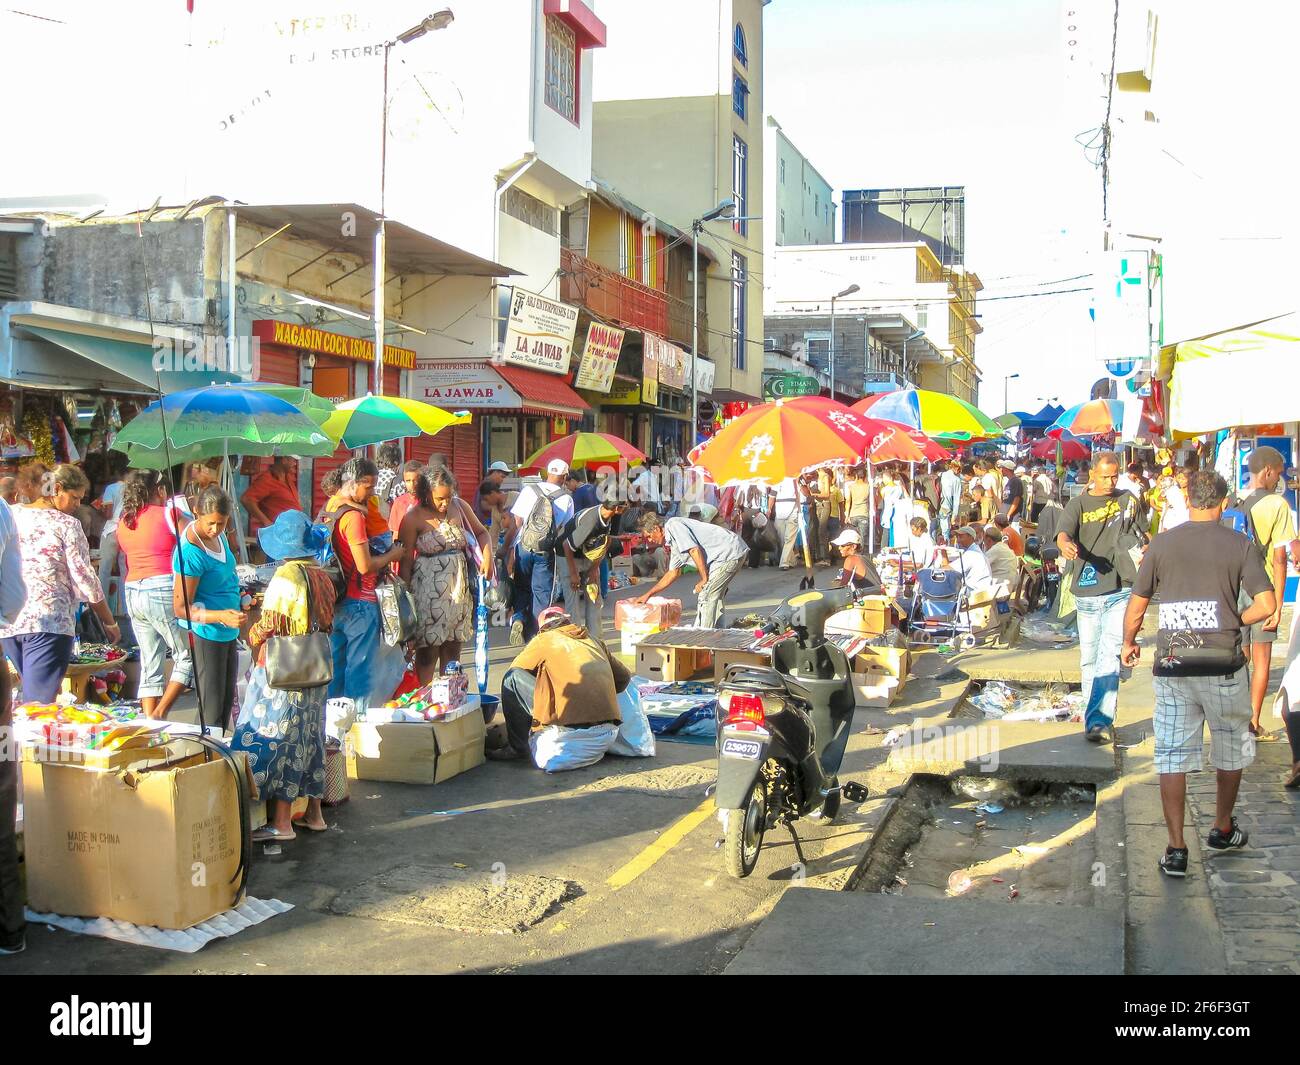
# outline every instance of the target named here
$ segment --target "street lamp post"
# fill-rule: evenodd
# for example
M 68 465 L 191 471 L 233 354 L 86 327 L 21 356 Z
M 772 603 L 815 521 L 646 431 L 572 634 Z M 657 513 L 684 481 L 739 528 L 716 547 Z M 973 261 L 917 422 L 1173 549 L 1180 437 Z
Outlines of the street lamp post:
M 910 341 L 918 339 L 923 336 L 925 331 L 918 328 L 909 335 L 904 338 L 902 353 L 902 367 L 901 367 L 904 386 L 908 384 L 907 369 L 907 346 Z
M 831 299 L 830 332 L 829 352 L 830 398 L 835 400 L 835 306 L 836 300 L 852 295 L 860 290 L 860 285 L 853 284 L 834 295 Z
M 1004 413 L 1009 413 L 1009 380 L 1020 377 L 1020 373 L 1012 373 L 1014 374 L 1004 375 Z
M 429 32 L 446 28 L 455 19 L 451 9 L 442 9 L 383 44 L 383 100 L 382 104 L 379 219 L 375 237 L 374 256 L 375 338 L 374 371 L 375 375 L 374 394 L 380 397 L 383 393 L 383 358 L 385 327 L 386 223 L 386 159 L 388 116 L 388 86 L 389 52 L 399 44 L 406 44 L 423 36 Z
M 698 304 L 699 300 L 699 266 L 698 249 L 699 237 L 705 222 L 716 220 L 735 208 L 735 201 L 729 198 L 693 221 L 691 225 L 692 237 L 692 327 L 691 372 L 690 378 L 691 396 L 690 448 L 694 448 L 698 433 L 698 408 L 697 365 L 699 338 Z

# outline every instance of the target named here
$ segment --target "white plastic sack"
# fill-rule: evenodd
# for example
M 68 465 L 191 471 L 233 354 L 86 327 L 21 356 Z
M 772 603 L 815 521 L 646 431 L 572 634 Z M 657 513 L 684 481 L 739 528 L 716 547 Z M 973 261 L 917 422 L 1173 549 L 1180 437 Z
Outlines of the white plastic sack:
M 656 752 L 654 735 L 647 715 L 641 703 L 640 692 L 635 683 L 630 683 L 625 691 L 618 696 L 621 721 L 614 743 L 609 750 L 610 754 L 627 757 L 653 757 Z
M 368 706 L 381 706 L 392 698 L 406 671 L 407 666 L 405 650 L 399 646 L 389 646 L 380 639 L 372 663 L 372 686 L 368 700 Z
M 342 696 L 326 700 L 324 710 L 324 725 L 326 737 L 342 742 L 356 720 L 355 702 L 350 698 Z
M 549 773 L 578 769 L 599 762 L 608 751 L 618 735 L 618 726 L 608 723 L 584 728 L 574 728 L 552 725 L 531 734 L 529 744 L 533 760 L 537 767 Z
M 241 718 L 243 708 L 246 704 L 250 675 L 254 662 L 251 650 L 242 640 L 236 643 L 236 695 L 231 715 L 232 725 Z
M 1284 711 L 1293 711 L 1300 707 L 1300 657 L 1292 660 L 1285 670 L 1280 686 L 1273 703 L 1273 712 L 1275 717 L 1282 719 Z

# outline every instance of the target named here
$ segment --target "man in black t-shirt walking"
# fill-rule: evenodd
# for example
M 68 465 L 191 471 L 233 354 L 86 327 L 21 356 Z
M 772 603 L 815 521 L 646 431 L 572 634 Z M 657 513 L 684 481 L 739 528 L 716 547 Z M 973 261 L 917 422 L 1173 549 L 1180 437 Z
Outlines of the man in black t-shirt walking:
M 1114 452 L 1099 452 L 1094 457 L 1088 489 L 1068 502 L 1057 526 L 1056 544 L 1070 564 L 1070 589 L 1076 599 L 1083 691 L 1086 702 L 1085 735 L 1093 743 L 1107 740 L 1117 712 L 1123 618 L 1136 568 L 1133 558 L 1144 538 L 1140 525 L 1137 500 L 1129 493 L 1115 491 L 1120 464 Z
M 1217 772 L 1216 819 L 1206 844 L 1214 850 L 1244 847 L 1249 839 L 1232 816 L 1243 770 L 1254 760 L 1254 738 L 1250 735 L 1251 707 L 1240 628 L 1270 617 L 1277 606 L 1273 586 L 1257 550 L 1245 536 L 1220 524 L 1228 486 L 1212 469 L 1192 473 L 1188 488 L 1191 520 L 1154 538 L 1138 572 L 1124 619 L 1123 663 L 1132 666 L 1141 655 L 1136 640 L 1149 602 L 1158 599 L 1159 625 L 1153 671 L 1156 703 L 1154 717 L 1155 757 L 1169 844 L 1159 864 L 1165 874 L 1179 878 L 1186 875 L 1188 855 L 1183 833 L 1186 773 L 1202 769 L 1204 727 L 1210 725 L 1211 761 Z M 1243 591 L 1251 605 L 1239 612 L 1239 593 Z

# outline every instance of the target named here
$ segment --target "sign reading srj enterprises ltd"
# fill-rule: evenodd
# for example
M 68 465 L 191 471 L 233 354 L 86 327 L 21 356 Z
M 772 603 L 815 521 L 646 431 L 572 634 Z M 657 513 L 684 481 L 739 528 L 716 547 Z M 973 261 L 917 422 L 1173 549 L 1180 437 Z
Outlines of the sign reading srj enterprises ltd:
M 552 373 L 567 374 L 578 315 L 578 308 L 515 287 L 511 296 L 503 357 L 508 362 Z
M 625 334 L 622 330 L 593 321 L 589 326 L 580 364 L 575 383 L 576 387 L 608 394 L 613 382 L 619 355 Z
M 411 398 L 441 406 L 499 409 L 516 409 L 522 405 L 522 399 L 487 362 L 479 361 L 419 360 L 409 377 Z

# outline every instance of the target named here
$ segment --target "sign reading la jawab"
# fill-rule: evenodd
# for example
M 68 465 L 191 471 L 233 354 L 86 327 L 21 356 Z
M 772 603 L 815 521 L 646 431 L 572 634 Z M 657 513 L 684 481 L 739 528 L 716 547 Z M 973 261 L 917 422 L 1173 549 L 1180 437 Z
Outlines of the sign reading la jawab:
M 506 362 L 557 374 L 567 374 L 578 315 L 577 308 L 516 287 L 512 292 L 503 355 Z

